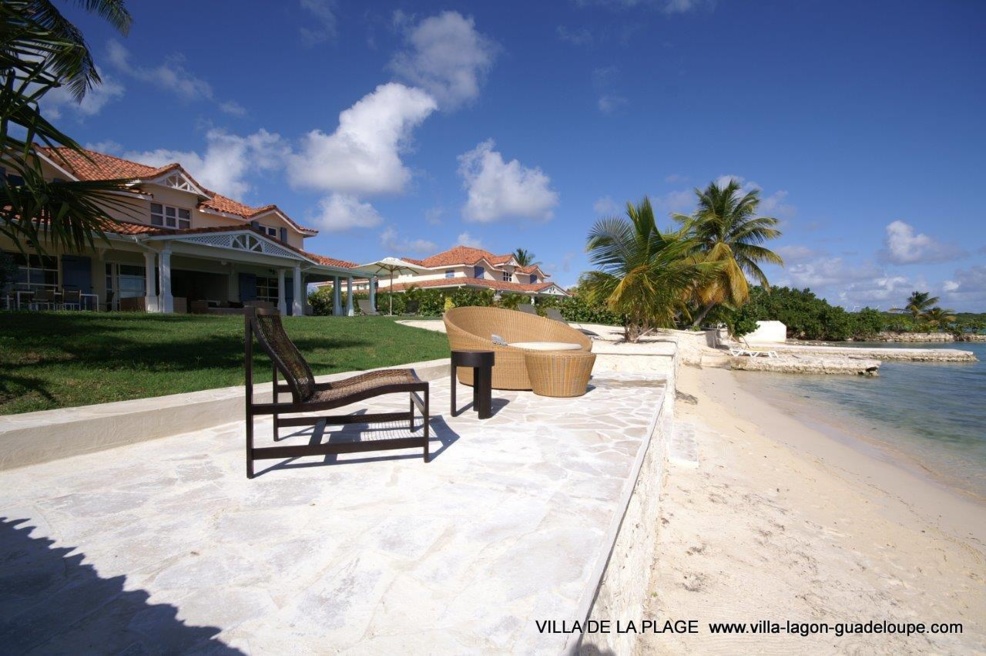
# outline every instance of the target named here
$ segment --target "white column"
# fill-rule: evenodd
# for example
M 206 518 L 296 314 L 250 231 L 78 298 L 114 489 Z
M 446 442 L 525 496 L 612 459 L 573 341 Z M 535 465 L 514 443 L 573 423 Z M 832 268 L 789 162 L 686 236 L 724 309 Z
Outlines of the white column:
M 302 291 L 301 270 L 299 266 L 295 266 L 293 270 L 293 293 L 294 297 L 292 307 L 292 316 L 304 316 L 303 308 L 304 298 Z
M 286 308 L 285 289 L 285 269 L 278 269 L 277 273 L 278 275 L 278 300 L 277 309 L 282 316 L 286 314 L 287 306 Z
M 369 278 L 369 300 L 371 308 L 376 308 L 376 289 L 377 277 L 373 276 Z
M 160 301 L 158 311 L 170 314 L 174 312 L 174 305 L 171 284 L 171 274 L 170 259 L 171 253 L 170 246 L 166 245 L 159 256 L 160 266 L 159 277 L 160 275 L 161 290 Z
M 159 305 L 158 298 L 155 287 L 155 281 L 156 253 L 149 251 L 144 251 L 145 263 L 145 310 L 148 312 L 155 312 L 159 311 Z
M 339 316 L 342 314 L 341 293 L 341 278 L 337 276 L 333 278 L 333 316 Z
M 347 279 L 347 299 L 346 316 L 354 316 L 353 284 L 353 277 L 349 276 Z

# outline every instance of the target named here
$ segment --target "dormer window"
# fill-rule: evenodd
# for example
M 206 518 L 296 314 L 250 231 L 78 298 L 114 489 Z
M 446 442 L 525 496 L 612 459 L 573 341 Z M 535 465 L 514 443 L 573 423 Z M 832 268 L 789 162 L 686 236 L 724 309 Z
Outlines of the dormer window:
M 151 224 L 157 226 L 173 228 L 186 229 L 191 228 L 190 211 L 186 209 L 182 209 L 164 205 L 157 203 L 151 203 Z
M 510 282 L 512 277 L 510 272 L 508 271 L 503 271 L 502 276 L 502 281 L 506 282 Z
M 266 235 L 274 238 L 278 238 L 278 228 L 263 225 L 259 225 L 260 232 Z

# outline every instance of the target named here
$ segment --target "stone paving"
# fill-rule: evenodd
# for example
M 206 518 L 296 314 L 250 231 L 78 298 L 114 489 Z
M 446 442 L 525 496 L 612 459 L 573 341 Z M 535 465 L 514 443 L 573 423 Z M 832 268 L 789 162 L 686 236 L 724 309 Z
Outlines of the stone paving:
M 431 382 L 433 461 L 425 465 L 418 450 L 259 463 L 258 478 L 245 479 L 242 422 L 0 472 L 0 650 L 9 653 L 408 654 L 562 653 L 571 643 L 571 636 L 538 633 L 536 620 L 585 620 L 633 485 L 631 474 L 652 434 L 666 389 L 661 376 L 603 371 L 596 374 L 585 397 L 553 400 L 524 392 L 494 391 L 493 418 L 480 421 L 470 408 L 458 417 L 450 417 L 448 378 Z M 407 399 L 375 400 L 372 409 L 406 408 Z M 258 435 L 270 436 L 270 421 L 258 423 Z M 459 387 L 460 404 L 472 398 L 469 388 Z

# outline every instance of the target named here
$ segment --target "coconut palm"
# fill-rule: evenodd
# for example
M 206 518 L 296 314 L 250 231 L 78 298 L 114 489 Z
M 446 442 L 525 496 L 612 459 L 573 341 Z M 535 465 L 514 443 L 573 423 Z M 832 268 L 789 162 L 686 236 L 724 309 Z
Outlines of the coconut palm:
M 779 223 L 776 218 L 756 216 L 760 201 L 758 189 L 742 194 L 738 183 L 731 180 L 723 187 L 712 181 L 705 190 L 694 189 L 699 203 L 697 209 L 692 215 L 673 214 L 673 218 L 682 224 L 687 233 L 697 241 L 699 255 L 704 261 L 718 263 L 718 274 L 706 283 L 695 287 L 695 298 L 700 309 L 694 320 L 694 326 L 699 324 L 716 304 L 724 304 L 736 308 L 742 306 L 749 297 L 748 276 L 765 289 L 769 289 L 768 281 L 759 264 L 765 262 L 783 265 L 782 257 L 761 245 L 765 240 L 777 238 L 782 233 L 774 227 Z
M 676 315 L 686 311 L 686 300 L 694 284 L 706 281 L 719 266 L 696 261 L 692 256 L 698 244 L 687 237 L 684 230 L 662 232 L 657 227 L 650 201 L 646 197 L 639 205 L 627 204 L 627 217 L 601 218 L 591 229 L 587 245 L 590 260 L 598 269 L 584 274 L 580 283 L 589 303 L 605 303 L 609 310 L 622 316 L 627 341 L 634 342 L 654 328 L 674 326 Z
M 927 312 L 934 308 L 935 304 L 939 302 L 939 297 L 931 297 L 929 292 L 923 292 L 913 291 L 909 297 L 907 303 L 904 308 L 893 308 L 891 312 L 909 312 L 913 318 L 918 319 L 924 318 Z
M 78 248 L 92 244 L 93 235 L 103 235 L 107 207 L 125 208 L 127 204 L 114 194 L 125 190 L 125 181 L 75 182 L 52 183 L 45 180 L 34 150 L 37 146 L 55 147 L 62 146 L 84 155 L 81 147 L 42 116 L 38 102 L 46 93 L 60 86 L 68 87 L 76 99 L 81 100 L 87 91 L 100 82 L 95 65 L 81 32 L 61 15 L 49 0 L 5 0 L 0 5 L 0 157 L 7 174 L 0 182 L 0 233 L 9 236 L 22 248 L 32 242 L 40 249 L 43 243 Z M 77 4 L 106 19 L 121 32 L 129 30 L 130 18 L 122 0 L 77 0 Z
M 535 260 L 536 257 L 533 253 L 522 248 L 517 248 L 512 255 L 520 267 L 524 267 L 540 263 Z
M 934 307 L 924 312 L 920 317 L 931 326 L 937 328 L 941 328 L 957 319 L 953 310 Z

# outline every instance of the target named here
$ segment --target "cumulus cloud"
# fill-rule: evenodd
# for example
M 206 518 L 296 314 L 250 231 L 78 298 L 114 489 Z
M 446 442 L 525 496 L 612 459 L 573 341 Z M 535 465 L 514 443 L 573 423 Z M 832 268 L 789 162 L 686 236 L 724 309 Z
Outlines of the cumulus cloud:
M 401 192 L 412 176 L 402 162 L 399 155 L 408 147 L 412 130 L 428 117 L 437 107 L 435 101 L 423 91 L 396 83 L 382 85 L 339 115 L 339 126 L 331 136 L 319 130 L 310 131 L 304 139 L 300 152 L 290 158 L 288 169 L 289 180 L 292 186 L 357 195 Z
M 482 223 L 492 222 L 505 217 L 522 217 L 549 221 L 553 215 L 553 209 L 559 202 L 558 194 L 550 188 L 550 178 L 539 169 L 523 167 L 516 159 L 505 163 L 501 154 L 494 150 L 494 140 L 487 140 L 468 152 L 459 156 L 459 173 L 468 192 L 468 199 L 462 211 L 467 220 Z
M 436 16 L 425 19 L 415 26 L 406 29 L 405 34 L 407 49 L 396 54 L 388 67 L 402 79 L 428 92 L 438 103 L 442 110 L 453 110 L 478 97 L 483 79 L 492 66 L 498 49 L 494 42 L 476 31 L 474 22 L 453 11 L 446 11 Z
M 597 106 L 602 114 L 613 114 L 622 107 L 628 104 L 628 100 L 614 91 L 613 89 L 617 82 L 620 70 L 614 66 L 598 67 L 593 70 L 592 76 L 594 88 L 599 95 Z
M 878 257 L 883 261 L 897 265 L 940 263 L 965 255 L 963 251 L 958 247 L 940 242 L 925 234 L 915 234 L 914 228 L 905 222 L 897 220 L 886 226 L 885 248 L 879 252 Z
M 252 135 L 244 136 L 233 135 L 214 128 L 206 134 L 207 146 L 204 154 L 192 151 L 181 151 L 166 149 L 141 152 L 128 152 L 123 154 L 124 158 L 151 166 L 161 166 L 176 162 L 180 163 L 198 182 L 208 188 L 238 200 L 242 199 L 252 188 L 246 179 L 251 175 L 260 172 L 280 169 L 289 149 L 280 136 L 262 129 Z
M 593 43 L 593 35 L 588 29 L 584 28 L 571 29 L 565 26 L 561 25 L 556 28 L 556 34 L 560 40 L 579 46 L 589 45 Z
M 318 227 L 327 231 L 342 231 L 354 228 L 372 228 L 381 224 L 383 220 L 374 207 L 368 203 L 362 202 L 355 196 L 339 193 L 335 193 L 320 200 L 317 214 L 310 219 Z
M 655 8 L 667 14 L 680 14 L 703 9 L 713 10 L 717 0 L 576 0 L 578 5 L 585 6 L 591 5 L 609 7 L 620 9 L 630 9 L 639 7 L 646 8 Z
M 982 312 L 986 306 L 986 265 L 976 265 L 966 269 L 956 270 L 953 279 L 945 281 L 943 285 L 942 302 L 943 306 L 959 311 Z
M 480 239 L 472 237 L 467 231 L 458 235 L 455 246 L 464 246 L 476 248 L 482 248 L 482 243 Z
M 300 0 L 301 7 L 309 12 L 315 18 L 314 22 L 301 28 L 300 32 L 303 44 L 310 47 L 336 38 L 338 32 L 334 0 Z
M 599 198 L 593 205 L 593 209 L 597 216 L 606 217 L 611 217 L 619 215 L 622 209 L 620 205 L 609 196 Z
M 433 242 L 422 239 L 410 239 L 400 235 L 395 229 L 387 227 L 380 237 L 380 241 L 385 250 L 392 253 L 399 254 L 405 253 L 426 254 L 431 254 L 437 252 L 438 246 Z
M 42 108 L 48 118 L 56 120 L 62 118 L 66 109 L 80 117 L 89 117 L 99 114 L 105 105 L 123 96 L 125 92 L 125 86 L 116 79 L 97 68 L 102 83 L 88 91 L 81 102 L 77 101 L 67 86 L 57 87 L 46 93 L 39 101 Z
M 841 257 L 821 256 L 812 257 L 811 250 L 800 246 L 775 249 L 789 262 L 783 274 L 772 281 L 774 286 L 787 286 L 798 289 L 809 288 L 818 296 L 852 310 L 867 306 L 885 309 L 898 305 L 915 284 L 924 285 L 923 281 L 915 281 L 901 275 L 889 275 L 872 261 L 856 265 L 848 262 Z
M 235 115 L 246 113 L 241 106 L 232 101 L 217 101 L 211 84 L 185 69 L 185 57 L 180 54 L 173 55 L 157 66 L 147 67 L 132 64 L 129 51 L 119 42 L 109 41 L 107 48 L 107 58 L 110 63 L 123 73 L 135 79 L 149 83 L 176 96 L 185 102 L 207 101 L 216 103 L 220 110 Z
M 693 190 L 676 190 L 663 195 L 651 198 L 651 202 L 656 214 L 662 213 L 669 214 L 676 213 L 689 214 L 696 208 L 696 197 Z

